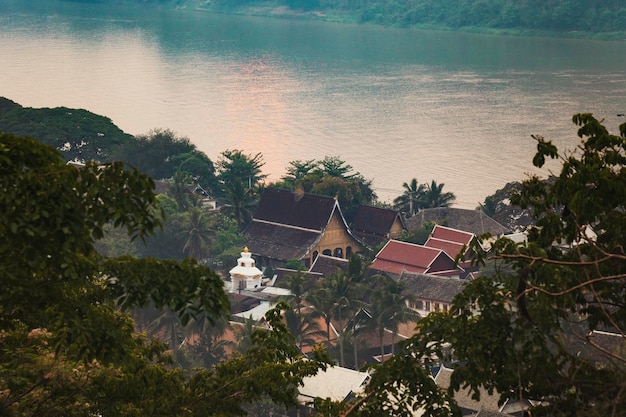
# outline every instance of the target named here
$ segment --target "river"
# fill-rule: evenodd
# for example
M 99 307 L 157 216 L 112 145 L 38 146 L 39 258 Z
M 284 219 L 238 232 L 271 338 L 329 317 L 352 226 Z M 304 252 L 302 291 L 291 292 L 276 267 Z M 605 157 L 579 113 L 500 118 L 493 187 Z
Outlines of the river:
M 186 137 L 215 161 L 225 149 L 241 149 L 250 154 L 263 153 L 268 180 L 278 180 L 290 161 L 339 156 L 370 180 L 381 201 L 389 201 L 402 193 L 402 183 L 416 178 L 423 183 L 435 180 L 457 195 L 457 207 L 472 208 L 510 181 L 523 179 L 530 172 L 539 172 L 530 165 L 535 145 L 530 135 L 539 134 L 554 140 L 561 147 L 572 147 L 579 143 L 570 117 L 577 112 L 592 112 L 615 133 L 621 120 L 615 115 L 626 112 L 626 42 L 507 36 L 394 28 L 217 14 L 191 10 L 150 9 L 46 0 L 0 0 L 0 94 L 27 107 L 79 107 L 108 117 L 125 132 L 142 135 L 155 128 L 166 128 Z

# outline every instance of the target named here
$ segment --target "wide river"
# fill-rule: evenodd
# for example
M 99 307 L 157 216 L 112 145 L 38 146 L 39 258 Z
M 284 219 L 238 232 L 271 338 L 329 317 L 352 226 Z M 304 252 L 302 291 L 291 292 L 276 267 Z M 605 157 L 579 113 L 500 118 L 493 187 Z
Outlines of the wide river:
M 616 114 L 626 112 L 626 42 L 499 36 L 214 14 L 190 10 L 165 10 L 117 7 L 51 0 L 0 0 L 0 94 L 27 107 L 79 107 L 108 117 L 123 130 L 132 134 L 144 134 L 155 128 L 166 128 L 188 138 L 215 161 L 225 149 L 241 149 L 250 154 L 263 153 L 270 181 L 279 179 L 290 161 L 339 156 L 372 181 L 381 201 L 389 201 L 402 193 L 402 183 L 417 178 L 421 183 L 435 180 L 457 195 L 457 207 L 473 208 L 487 196 L 510 181 L 523 179 L 533 168 L 531 162 L 535 147 L 531 135 L 540 134 L 570 148 L 579 143 L 571 117 L 576 112 L 592 112 L 615 133 L 621 120 Z

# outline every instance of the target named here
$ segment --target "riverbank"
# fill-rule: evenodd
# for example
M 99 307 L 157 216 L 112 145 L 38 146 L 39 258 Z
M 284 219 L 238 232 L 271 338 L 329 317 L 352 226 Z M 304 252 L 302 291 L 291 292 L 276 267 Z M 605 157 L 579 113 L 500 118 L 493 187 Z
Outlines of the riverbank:
M 357 14 L 339 11 L 335 9 L 301 10 L 296 10 L 284 5 L 279 5 L 273 2 L 257 3 L 245 7 L 229 8 L 221 7 L 210 1 L 200 1 L 190 0 L 178 5 L 177 8 L 190 9 L 203 12 L 287 19 L 312 20 L 350 24 L 368 25 L 443 31 L 454 31 L 471 33 L 531 37 L 542 37 L 580 39 L 590 39 L 610 41 L 626 41 L 626 31 L 614 32 L 557 31 L 531 29 L 525 28 L 498 28 L 482 26 L 465 26 L 453 27 L 428 23 L 405 25 L 396 24 L 378 23 L 370 21 L 364 22 Z

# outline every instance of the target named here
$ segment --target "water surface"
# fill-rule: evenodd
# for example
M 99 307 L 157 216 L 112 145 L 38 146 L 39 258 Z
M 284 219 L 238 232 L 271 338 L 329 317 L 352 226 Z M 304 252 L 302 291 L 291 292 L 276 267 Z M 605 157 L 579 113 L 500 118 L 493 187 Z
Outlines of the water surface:
M 372 182 L 381 200 L 389 201 L 401 193 L 401 185 L 415 176 L 421 183 L 435 179 L 458 196 L 457 207 L 471 208 L 509 181 L 523 179 L 528 172 L 537 172 L 530 164 L 535 146 L 530 134 L 542 134 L 562 146 L 575 146 L 578 141 L 571 117 L 576 112 L 592 112 L 615 132 L 620 121 L 615 114 L 626 112 L 626 42 L 500 36 L 223 15 L 191 10 L 165 10 L 94 5 L 68 2 L 0 0 L 0 94 L 28 107 L 77 107 L 107 116 L 126 133 L 143 134 L 155 128 L 168 128 L 189 139 L 215 161 L 222 150 L 238 148 L 250 154 L 263 153 L 270 180 L 280 179 L 289 161 L 315 159 L 337 154 Z

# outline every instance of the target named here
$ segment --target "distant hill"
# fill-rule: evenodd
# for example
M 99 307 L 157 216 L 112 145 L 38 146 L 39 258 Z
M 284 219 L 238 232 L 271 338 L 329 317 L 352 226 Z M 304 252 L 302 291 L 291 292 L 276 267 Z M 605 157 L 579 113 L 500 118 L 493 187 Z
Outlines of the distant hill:
M 61 151 L 67 160 L 94 160 L 102 162 L 107 161 L 117 147 L 134 138 L 117 127 L 109 118 L 95 114 L 83 109 L 72 109 L 64 107 L 50 108 L 32 108 L 24 107 L 4 97 L 0 97 L 0 131 L 14 134 L 18 136 L 30 136 L 56 148 Z
M 613 34 L 613 38 L 624 39 L 626 34 L 626 3 L 622 0 L 278 0 L 270 1 L 248 0 L 107 0 L 120 2 L 215 10 L 230 12 L 316 19 L 339 20 L 403 27 L 422 27 L 476 30 L 496 30 L 519 33 L 553 33 L 573 35 Z

